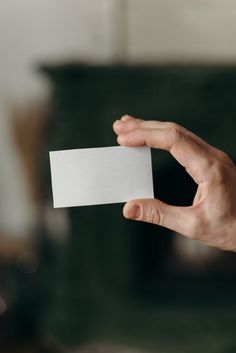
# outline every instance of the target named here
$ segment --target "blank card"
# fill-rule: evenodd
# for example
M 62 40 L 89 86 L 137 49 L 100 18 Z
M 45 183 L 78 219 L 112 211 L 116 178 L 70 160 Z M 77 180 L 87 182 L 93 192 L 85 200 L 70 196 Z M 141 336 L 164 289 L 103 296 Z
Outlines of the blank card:
M 52 186 L 54 207 L 67 207 L 93 205 L 125 202 L 132 199 L 143 198 L 154 198 L 153 185 L 151 155 L 151 150 L 147 147 L 129 147 L 118 146 L 112 147 L 81 149 L 54 151 L 49 153 L 50 159 Z

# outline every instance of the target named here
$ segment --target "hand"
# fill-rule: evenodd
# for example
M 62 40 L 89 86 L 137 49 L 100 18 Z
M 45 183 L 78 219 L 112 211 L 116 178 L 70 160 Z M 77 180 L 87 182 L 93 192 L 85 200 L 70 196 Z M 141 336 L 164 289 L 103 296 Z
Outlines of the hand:
M 157 199 L 133 200 L 126 203 L 123 212 L 126 218 L 143 221 L 160 225 L 182 234 L 190 238 L 199 240 L 210 245 L 223 249 L 236 251 L 236 168 L 234 164 L 226 154 L 210 145 L 186 129 L 174 123 L 155 121 L 146 121 L 134 118 L 126 115 L 114 123 L 113 128 L 118 136 L 117 140 L 120 145 L 129 146 L 142 146 L 146 145 L 155 148 L 163 149 L 169 151 L 176 160 L 182 165 L 198 185 L 197 191 L 192 205 L 188 207 L 178 207 L 169 205 Z

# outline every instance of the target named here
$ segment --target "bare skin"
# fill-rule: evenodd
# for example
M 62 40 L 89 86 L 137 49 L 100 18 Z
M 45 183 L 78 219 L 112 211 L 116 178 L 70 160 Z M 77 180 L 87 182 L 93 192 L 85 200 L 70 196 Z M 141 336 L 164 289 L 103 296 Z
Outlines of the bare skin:
M 132 200 L 126 203 L 123 210 L 124 216 L 127 218 L 156 224 L 170 229 L 188 237 L 219 248 L 226 250 L 236 251 L 236 167 L 229 157 L 223 152 L 210 145 L 194 134 L 182 127 L 174 123 L 155 121 L 146 121 L 126 115 L 116 121 L 113 126 L 115 133 L 118 135 L 117 140 L 120 145 L 127 146 L 148 146 L 154 148 L 163 149 L 169 151 L 172 155 L 185 169 L 198 185 L 197 191 L 192 205 L 188 207 L 178 207 L 166 204 L 160 200 L 154 199 L 144 199 Z

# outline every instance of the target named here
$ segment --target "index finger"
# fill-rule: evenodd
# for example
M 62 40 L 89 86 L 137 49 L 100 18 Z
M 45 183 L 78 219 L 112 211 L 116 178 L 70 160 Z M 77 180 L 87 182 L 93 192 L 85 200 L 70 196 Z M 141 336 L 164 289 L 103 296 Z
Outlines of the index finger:
M 194 140 L 187 134 L 186 134 L 184 129 L 175 124 L 171 124 L 167 128 L 159 129 L 161 128 L 150 129 L 140 128 L 124 134 L 119 134 L 117 140 L 119 144 L 126 146 L 144 146 L 144 145 L 169 151 L 178 162 L 182 165 L 195 181 L 198 184 L 208 179 L 208 174 L 209 168 L 212 162 L 212 156 L 208 149 L 203 145 Z
M 189 136 L 190 139 L 196 141 L 198 144 L 203 145 L 206 149 L 213 150 L 217 150 L 207 143 L 202 139 L 201 138 L 190 131 L 184 128 L 183 126 L 170 122 L 154 120 L 145 120 L 137 118 L 135 118 L 129 115 L 124 115 L 121 119 L 114 122 L 113 127 L 114 130 L 118 135 L 121 134 L 133 131 L 133 130 L 142 129 L 160 129 L 175 128 L 182 131 L 185 135 Z

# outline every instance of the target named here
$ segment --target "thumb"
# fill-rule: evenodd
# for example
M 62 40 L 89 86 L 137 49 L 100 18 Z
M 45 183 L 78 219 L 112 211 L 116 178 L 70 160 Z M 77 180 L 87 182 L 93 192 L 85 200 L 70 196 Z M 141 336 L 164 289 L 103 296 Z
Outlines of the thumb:
M 127 202 L 124 207 L 123 212 L 124 216 L 129 219 L 137 220 L 155 224 L 165 227 L 182 234 L 191 237 L 194 231 L 196 222 L 196 217 L 191 206 L 187 207 L 182 207 L 172 206 L 165 203 L 159 200 L 155 199 L 140 199 Z

